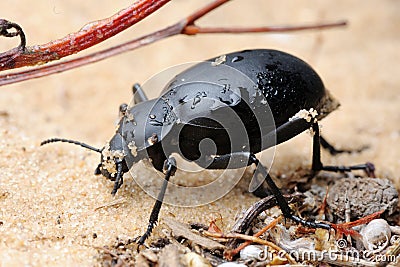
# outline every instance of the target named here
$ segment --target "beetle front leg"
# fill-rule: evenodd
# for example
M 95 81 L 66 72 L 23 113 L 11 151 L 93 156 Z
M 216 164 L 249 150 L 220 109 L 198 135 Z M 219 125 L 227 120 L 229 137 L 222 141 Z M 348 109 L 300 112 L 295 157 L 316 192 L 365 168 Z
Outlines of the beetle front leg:
M 142 235 L 137 243 L 140 245 L 144 244 L 145 240 L 149 237 L 154 227 L 157 223 L 159 214 L 163 201 L 170 176 L 174 175 L 176 171 L 176 160 L 172 157 L 171 157 L 164 161 L 164 169 L 165 175 L 163 183 L 160 191 L 151 213 L 148 226 L 146 232 Z
M 141 84 L 135 83 L 132 88 L 133 98 L 133 99 L 134 104 L 137 104 L 148 100 L 148 99 L 144 91 L 140 85 Z M 125 115 L 128 110 L 128 104 L 124 103 L 122 103 L 119 107 L 119 117 L 121 118 Z
M 322 138 L 321 139 L 318 122 L 312 124 L 312 128 L 314 133 L 313 140 L 313 145 L 312 168 L 313 171 L 322 171 L 320 170 L 335 172 L 346 172 L 354 170 L 364 170 L 369 177 L 375 177 L 374 171 L 376 170 L 373 164 L 369 162 L 362 164 L 350 166 L 324 166 L 321 161 L 320 149 L 321 145 L 321 140 L 322 142 L 327 141 Z
M 115 183 L 114 181 L 114 186 L 112 192 L 110 193 L 114 196 L 120 187 L 122 186 L 123 182 L 122 164 L 122 161 L 120 160 L 116 161 L 115 160 L 116 170 L 117 168 Z
M 141 102 L 147 101 L 148 99 L 144 91 L 140 85 L 141 84 L 135 83 L 132 88 L 132 90 L 134 97 L 134 103 L 137 104 Z

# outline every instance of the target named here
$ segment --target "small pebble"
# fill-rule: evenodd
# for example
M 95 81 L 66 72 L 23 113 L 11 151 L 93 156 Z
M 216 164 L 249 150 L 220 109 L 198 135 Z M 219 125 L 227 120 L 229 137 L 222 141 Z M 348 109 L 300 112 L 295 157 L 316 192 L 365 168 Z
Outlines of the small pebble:
M 362 241 L 365 249 L 369 250 L 375 253 L 381 251 L 387 247 L 391 238 L 391 230 L 389 225 L 386 220 L 382 219 L 374 219 L 366 226 L 362 229 L 360 233 L 362 236 Z
M 198 254 L 194 252 L 191 252 L 187 253 L 183 256 L 185 264 L 185 266 L 192 267 L 211 267 L 211 265 L 208 261 L 208 260 Z
M 259 246 L 251 245 L 249 245 L 240 251 L 240 258 L 243 260 L 261 260 L 263 257 L 264 259 L 265 252 L 263 248 Z

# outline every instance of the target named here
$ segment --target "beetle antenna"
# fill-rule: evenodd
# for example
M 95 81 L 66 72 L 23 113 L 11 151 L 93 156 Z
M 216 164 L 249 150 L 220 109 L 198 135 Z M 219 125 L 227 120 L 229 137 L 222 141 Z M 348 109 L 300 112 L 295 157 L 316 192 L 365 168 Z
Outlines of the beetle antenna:
M 40 145 L 42 146 L 49 143 L 59 142 L 63 142 L 70 143 L 81 146 L 83 147 L 97 152 L 100 153 L 102 152 L 102 149 L 96 148 L 87 144 L 77 141 L 67 139 L 59 138 L 53 138 L 49 139 L 42 141 Z

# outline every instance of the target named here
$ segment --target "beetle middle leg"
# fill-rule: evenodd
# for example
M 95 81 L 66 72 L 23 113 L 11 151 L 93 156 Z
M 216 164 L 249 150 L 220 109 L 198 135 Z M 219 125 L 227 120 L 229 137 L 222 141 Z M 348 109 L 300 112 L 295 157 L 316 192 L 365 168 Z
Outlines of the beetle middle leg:
M 255 164 L 257 168 L 255 174 L 255 175 L 259 175 L 264 179 L 268 186 L 271 192 L 274 196 L 281 210 L 284 217 L 292 220 L 305 226 L 313 228 L 320 228 L 330 230 L 331 228 L 330 224 L 313 221 L 307 221 L 295 215 L 294 214 L 293 210 L 289 207 L 288 203 L 282 194 L 280 190 L 272 179 L 267 170 L 259 161 L 255 155 L 251 153 L 247 152 L 236 152 L 231 154 L 215 157 L 213 161 L 207 168 L 210 169 L 226 169 L 231 164 L 237 168 Z

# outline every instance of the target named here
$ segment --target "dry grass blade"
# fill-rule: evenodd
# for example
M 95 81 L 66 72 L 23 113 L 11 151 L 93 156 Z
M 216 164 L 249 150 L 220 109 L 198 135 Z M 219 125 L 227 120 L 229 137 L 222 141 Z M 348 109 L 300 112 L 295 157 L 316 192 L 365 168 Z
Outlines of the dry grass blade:
M 121 199 L 117 199 L 105 204 L 99 206 L 94 209 L 96 211 L 103 208 L 107 208 L 110 207 L 115 206 L 126 203 L 126 200 L 123 198 L 119 198 Z

